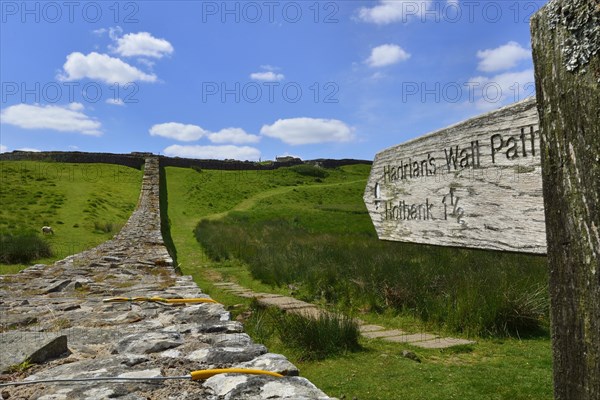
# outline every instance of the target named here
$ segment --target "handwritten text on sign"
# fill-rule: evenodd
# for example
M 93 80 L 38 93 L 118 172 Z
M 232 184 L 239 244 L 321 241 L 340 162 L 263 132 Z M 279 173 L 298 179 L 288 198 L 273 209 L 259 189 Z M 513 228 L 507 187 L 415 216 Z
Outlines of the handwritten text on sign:
M 531 99 L 486 114 L 383 151 L 376 156 L 364 196 L 366 204 L 379 236 L 382 239 L 442 245 L 540 253 L 545 253 L 545 230 L 541 180 L 538 122 L 535 100 Z

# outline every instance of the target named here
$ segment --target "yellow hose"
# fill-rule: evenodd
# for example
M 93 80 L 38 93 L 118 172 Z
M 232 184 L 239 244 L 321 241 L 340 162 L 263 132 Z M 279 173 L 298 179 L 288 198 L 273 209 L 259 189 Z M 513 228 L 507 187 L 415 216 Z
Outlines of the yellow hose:
M 268 375 L 280 378 L 284 376 L 274 372 L 262 370 L 255 369 L 233 368 L 227 368 L 225 369 L 213 369 L 192 371 L 191 373 L 192 380 L 202 380 L 207 379 L 218 374 L 231 373 L 249 374 L 258 375 Z
M 103 302 L 140 302 L 144 301 L 165 303 L 170 304 L 200 303 L 219 303 L 214 300 L 209 298 L 185 298 L 172 299 L 156 297 L 116 297 L 112 298 L 104 299 Z
M 27 381 L 0 383 L 0 387 L 27 385 L 31 385 L 45 383 L 62 383 L 85 382 L 108 381 L 145 381 L 149 382 L 181 379 L 202 380 L 207 379 L 218 374 L 229 373 L 239 373 L 244 374 L 267 375 L 280 378 L 284 375 L 273 372 L 263 370 L 236 368 L 229 368 L 227 369 L 214 369 L 193 371 L 187 376 L 170 376 L 148 377 L 109 377 L 71 378 L 62 379 L 62 378 L 47 379 Z

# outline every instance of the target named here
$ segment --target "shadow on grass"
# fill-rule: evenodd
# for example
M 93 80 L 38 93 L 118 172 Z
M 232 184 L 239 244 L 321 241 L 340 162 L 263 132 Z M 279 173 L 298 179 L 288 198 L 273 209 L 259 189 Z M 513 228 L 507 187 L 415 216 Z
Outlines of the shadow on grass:
M 181 272 L 178 265 L 177 258 L 177 251 L 171 235 L 170 224 L 170 220 L 168 216 L 168 193 L 165 170 L 162 165 L 159 169 L 159 200 L 161 224 L 161 233 L 166 247 L 173 261 L 174 268 L 179 272 Z

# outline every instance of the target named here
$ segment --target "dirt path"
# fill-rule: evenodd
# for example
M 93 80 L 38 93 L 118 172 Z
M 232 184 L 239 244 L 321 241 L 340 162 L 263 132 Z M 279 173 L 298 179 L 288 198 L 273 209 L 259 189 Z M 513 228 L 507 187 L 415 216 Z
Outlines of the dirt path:
M 290 192 L 298 188 L 295 186 L 286 186 L 272 189 L 258 193 L 242 201 L 229 210 L 220 213 L 210 214 L 202 218 L 204 219 L 215 220 L 223 218 L 233 211 L 248 211 L 257 204 L 260 200 L 285 194 Z M 343 186 L 365 181 L 363 179 L 354 180 L 346 182 L 306 186 L 301 189 L 310 189 L 310 190 L 328 187 Z

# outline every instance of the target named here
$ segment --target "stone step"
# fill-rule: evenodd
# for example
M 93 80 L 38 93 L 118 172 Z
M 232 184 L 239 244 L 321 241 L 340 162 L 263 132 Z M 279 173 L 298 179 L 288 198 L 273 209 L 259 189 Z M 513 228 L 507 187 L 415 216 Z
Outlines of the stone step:
M 413 345 L 418 347 L 430 349 L 440 349 L 452 347 L 454 346 L 475 344 L 477 342 L 464 339 L 450 338 L 438 338 L 435 339 L 417 342 L 413 343 Z
M 361 332 L 362 333 L 368 332 L 381 331 L 385 330 L 385 327 L 377 325 L 361 325 L 360 324 L 359 329 Z
M 236 295 L 242 297 L 246 296 L 250 297 L 254 297 L 255 295 L 255 293 L 251 291 L 231 291 L 230 294 Z
M 436 339 L 439 337 L 433 334 L 421 333 L 417 334 L 405 334 L 397 336 L 390 336 L 382 337 L 382 339 L 387 341 L 399 343 L 407 343 L 412 344 L 418 342 L 426 341 Z
M 301 315 L 306 318 L 310 318 L 317 319 L 321 317 L 322 315 L 326 314 L 326 311 L 324 311 L 314 306 L 313 306 L 311 307 L 310 307 L 295 309 L 288 310 L 287 312 L 294 313 L 300 315 Z
M 302 307 L 303 306 L 312 306 L 311 304 L 294 299 L 287 297 L 266 298 L 258 298 L 258 303 L 264 305 L 269 306 L 273 306 L 285 309 L 286 307 L 291 306 L 291 307 L 298 306 Z
M 362 335 L 368 338 L 374 339 L 375 338 L 380 338 L 395 337 L 403 335 L 406 335 L 406 332 L 399 330 L 394 330 L 373 331 L 363 332 L 362 331 Z

